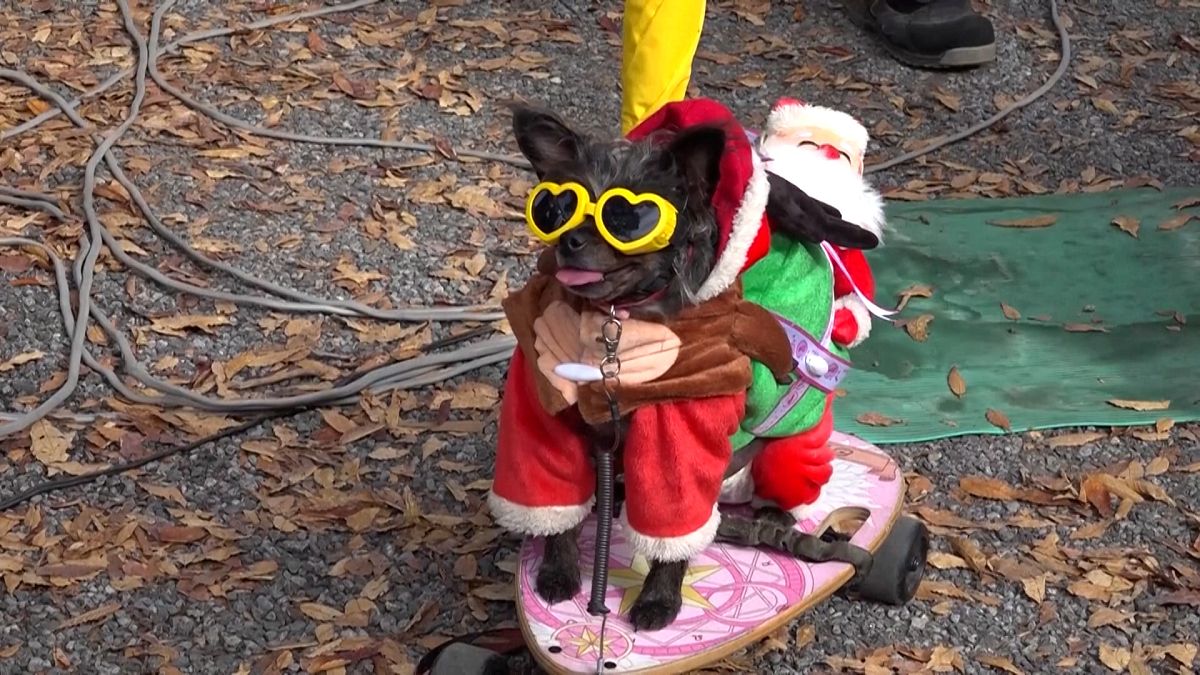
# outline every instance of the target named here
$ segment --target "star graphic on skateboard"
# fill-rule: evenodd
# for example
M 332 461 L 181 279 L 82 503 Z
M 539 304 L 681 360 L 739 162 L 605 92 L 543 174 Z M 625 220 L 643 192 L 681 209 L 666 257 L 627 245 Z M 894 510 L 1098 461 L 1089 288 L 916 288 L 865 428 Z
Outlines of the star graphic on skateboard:
M 618 612 L 622 615 L 626 616 L 642 590 L 650 565 L 646 558 L 640 554 L 636 554 L 628 567 L 609 569 L 609 581 L 611 585 L 622 589 L 622 598 Z M 685 574 L 682 587 L 682 596 L 684 605 L 710 610 L 714 607 L 693 585 L 720 570 L 721 565 L 701 565 L 699 566 L 690 566 Z

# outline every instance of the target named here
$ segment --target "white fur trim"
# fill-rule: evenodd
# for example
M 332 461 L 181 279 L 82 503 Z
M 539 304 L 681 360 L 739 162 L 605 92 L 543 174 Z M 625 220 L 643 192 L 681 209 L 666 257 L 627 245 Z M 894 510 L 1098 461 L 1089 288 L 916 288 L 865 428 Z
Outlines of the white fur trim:
M 806 519 L 811 515 L 817 512 L 817 509 L 814 502 L 809 504 L 801 504 L 787 511 L 799 522 Z
M 622 511 L 621 520 L 625 533 L 634 549 L 649 560 L 667 562 L 689 560 L 713 542 L 720 522 L 720 513 L 718 507 L 714 504 L 711 516 L 701 527 L 687 534 L 674 537 L 654 537 L 637 532 L 627 520 L 627 510 Z
M 573 506 L 548 506 L 532 507 L 517 504 L 490 491 L 488 495 L 488 505 L 494 519 L 501 527 L 526 536 L 546 536 L 566 532 L 583 521 L 592 510 L 594 499 L 590 499 L 584 504 Z
M 870 139 L 868 131 L 857 119 L 845 112 L 820 106 L 794 104 L 777 107 L 769 114 L 766 123 L 765 134 L 781 133 L 798 128 L 818 128 L 830 130 L 857 146 L 860 153 L 865 153 Z
M 718 498 L 718 504 L 744 504 L 752 501 L 754 494 L 754 482 L 749 464 L 723 481 L 720 494 Z
M 872 317 L 867 308 L 857 296 L 847 295 L 836 299 L 833 306 L 834 313 L 843 308 L 849 310 L 856 321 L 857 329 L 854 339 L 847 347 L 848 349 L 856 347 L 866 340 L 870 333 Z
M 711 299 L 727 289 L 737 280 L 746 261 L 750 247 L 763 226 L 762 220 L 769 196 L 769 184 L 765 167 L 757 152 L 751 148 L 752 174 L 743 196 L 742 201 L 734 216 L 729 238 L 710 274 L 702 284 L 696 295 L 698 302 Z
M 884 210 L 884 200 L 878 192 L 844 160 L 830 160 L 817 153 L 783 142 L 772 142 L 770 137 L 764 137 L 759 149 L 770 160 L 766 163 L 767 171 L 786 180 L 802 190 L 811 197 L 839 210 L 843 219 L 875 234 L 882 242 L 886 221 Z

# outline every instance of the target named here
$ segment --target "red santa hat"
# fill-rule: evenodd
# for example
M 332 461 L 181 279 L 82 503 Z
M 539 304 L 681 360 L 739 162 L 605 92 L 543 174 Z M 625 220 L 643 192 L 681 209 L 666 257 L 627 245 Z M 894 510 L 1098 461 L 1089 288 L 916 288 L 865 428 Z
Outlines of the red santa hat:
M 854 117 L 842 111 L 808 104 L 796 99 L 787 97 L 778 99 L 767 118 L 764 134 L 787 134 L 789 130 L 800 128 L 821 128 L 838 135 L 848 147 L 839 148 L 856 155 L 860 164 L 869 142 L 869 134 L 866 128 Z
M 693 126 L 718 126 L 724 129 L 726 136 L 726 147 L 720 163 L 720 174 L 711 203 L 718 227 L 717 260 L 712 271 L 697 293 L 698 300 L 707 300 L 718 295 L 732 285 L 743 271 L 767 254 L 770 244 L 770 236 L 765 213 L 769 190 L 767 174 L 744 129 L 726 107 L 710 99 L 698 98 L 666 104 L 627 134 L 628 140 L 639 140 L 660 132 L 666 141 L 680 131 Z

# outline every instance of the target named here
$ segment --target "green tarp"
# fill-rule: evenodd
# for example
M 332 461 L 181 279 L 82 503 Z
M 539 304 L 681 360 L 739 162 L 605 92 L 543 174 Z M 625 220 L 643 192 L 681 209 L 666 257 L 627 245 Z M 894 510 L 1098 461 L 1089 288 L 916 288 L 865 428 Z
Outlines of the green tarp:
M 925 342 L 917 342 L 903 330 L 877 320 L 870 339 L 851 353 L 856 370 L 842 383 L 846 395 L 835 404 L 836 427 L 876 443 L 914 442 L 965 434 L 1004 433 L 986 419 L 989 408 L 1004 413 L 1014 431 L 1070 426 L 1151 424 L 1165 417 L 1178 422 L 1200 420 L 1200 206 L 1178 211 L 1173 205 L 1200 193 L 1200 189 L 1168 190 L 1139 189 L 1083 195 L 896 203 L 888 205 L 890 229 L 884 247 L 870 254 L 881 306 L 895 307 L 899 292 L 917 283 L 932 287 L 932 298 L 912 298 L 899 317 L 904 321 L 931 313 Z M 1107 403 L 1110 399 L 1171 402 L 1166 410 L 1130 411 Z M 1000 227 L 989 221 L 1019 221 L 1052 216 L 1057 220 L 1048 227 Z M 946 384 L 950 368 L 957 367 L 966 385 L 966 394 L 958 399 Z M 1178 229 L 1160 232 L 1159 225 L 1189 211 L 1198 218 Z M 1140 222 L 1137 239 L 1112 224 L 1120 215 Z M 871 412 L 900 422 L 891 426 L 866 425 L 857 420 Z M 1020 312 L 1017 321 L 1005 317 L 1001 302 Z M 1071 332 L 1082 324 L 1103 328 L 1103 332 Z

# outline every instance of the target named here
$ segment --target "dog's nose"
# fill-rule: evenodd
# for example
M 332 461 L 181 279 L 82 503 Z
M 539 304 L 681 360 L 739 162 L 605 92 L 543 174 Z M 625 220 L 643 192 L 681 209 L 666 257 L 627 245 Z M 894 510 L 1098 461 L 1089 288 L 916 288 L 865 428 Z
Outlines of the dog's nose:
M 575 253 L 584 249 L 587 244 L 587 239 L 583 232 L 578 229 L 572 229 L 562 235 L 560 242 L 565 248 L 567 252 Z

